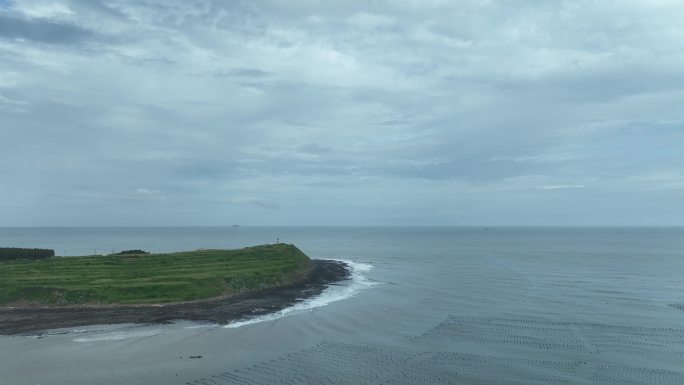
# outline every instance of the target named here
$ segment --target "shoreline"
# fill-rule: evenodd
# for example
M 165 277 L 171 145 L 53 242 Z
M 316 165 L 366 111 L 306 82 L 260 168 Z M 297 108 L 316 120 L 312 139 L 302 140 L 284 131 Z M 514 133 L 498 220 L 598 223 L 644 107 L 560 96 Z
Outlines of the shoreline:
M 40 306 L 34 307 L 0 307 L 0 335 L 40 335 L 46 330 L 102 324 L 166 324 L 181 320 L 209 322 L 219 324 L 226 324 L 230 322 L 271 313 L 287 308 L 301 301 L 318 295 L 329 286 L 349 278 L 351 274 L 351 267 L 344 262 L 332 260 L 311 260 L 314 267 L 306 279 L 297 283 L 282 287 L 266 289 L 238 294 L 234 296 L 214 298 L 177 303 L 159 304 L 53 307 Z

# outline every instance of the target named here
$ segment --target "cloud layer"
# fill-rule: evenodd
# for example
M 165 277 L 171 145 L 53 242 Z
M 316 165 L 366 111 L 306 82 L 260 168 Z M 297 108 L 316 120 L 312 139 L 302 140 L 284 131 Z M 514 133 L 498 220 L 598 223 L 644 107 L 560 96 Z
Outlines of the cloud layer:
M 484 225 L 684 225 L 684 48 L 684 4 L 676 1 L 437 1 L 252 2 L 196 1 L 4 1 L 0 1 L 0 166 L 0 225 Z

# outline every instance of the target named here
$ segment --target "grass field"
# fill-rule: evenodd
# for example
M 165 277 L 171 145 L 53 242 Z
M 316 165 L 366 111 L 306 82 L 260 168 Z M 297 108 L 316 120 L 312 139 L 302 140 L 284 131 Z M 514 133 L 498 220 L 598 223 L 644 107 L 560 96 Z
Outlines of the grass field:
M 122 255 L 72 257 L 55 257 L 38 261 L 18 260 L 0 262 L 0 305 L 41 304 L 52 305 L 99 304 L 140 304 L 163 303 L 203 299 L 250 290 L 284 285 L 305 277 L 311 269 L 310 259 L 293 245 L 277 244 L 251 247 L 238 250 L 205 250 L 160 254 Z

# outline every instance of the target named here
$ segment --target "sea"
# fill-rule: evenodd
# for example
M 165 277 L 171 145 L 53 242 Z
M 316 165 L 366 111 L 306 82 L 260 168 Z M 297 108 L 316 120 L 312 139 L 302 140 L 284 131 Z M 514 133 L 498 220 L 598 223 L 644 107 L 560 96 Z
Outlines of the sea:
M 221 325 L 183 321 L 165 325 L 97 325 L 48 331 L 40 335 L 0 336 L 0 385 L 159 384 L 247 384 L 475 384 L 484 385 L 625 384 L 684 385 L 684 228 L 395 227 L 90 227 L 86 228 L 0 228 L 0 246 L 52 248 L 61 256 L 104 254 L 129 249 L 143 249 L 154 253 L 205 248 L 234 248 L 279 242 L 294 244 L 313 259 L 347 260 L 353 271 L 350 279 L 328 288 L 318 297 L 307 299 L 277 313 Z

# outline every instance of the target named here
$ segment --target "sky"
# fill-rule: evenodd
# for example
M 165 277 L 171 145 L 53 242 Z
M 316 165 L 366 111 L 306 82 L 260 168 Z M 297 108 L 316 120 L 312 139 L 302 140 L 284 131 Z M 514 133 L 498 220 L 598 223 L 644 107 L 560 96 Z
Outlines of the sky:
M 684 226 L 684 2 L 673 0 L 548 1 L 544 0 L 494 1 L 384 0 L 343 1 L 33 0 L 0 0 L 0 226 L 338 226 Z

